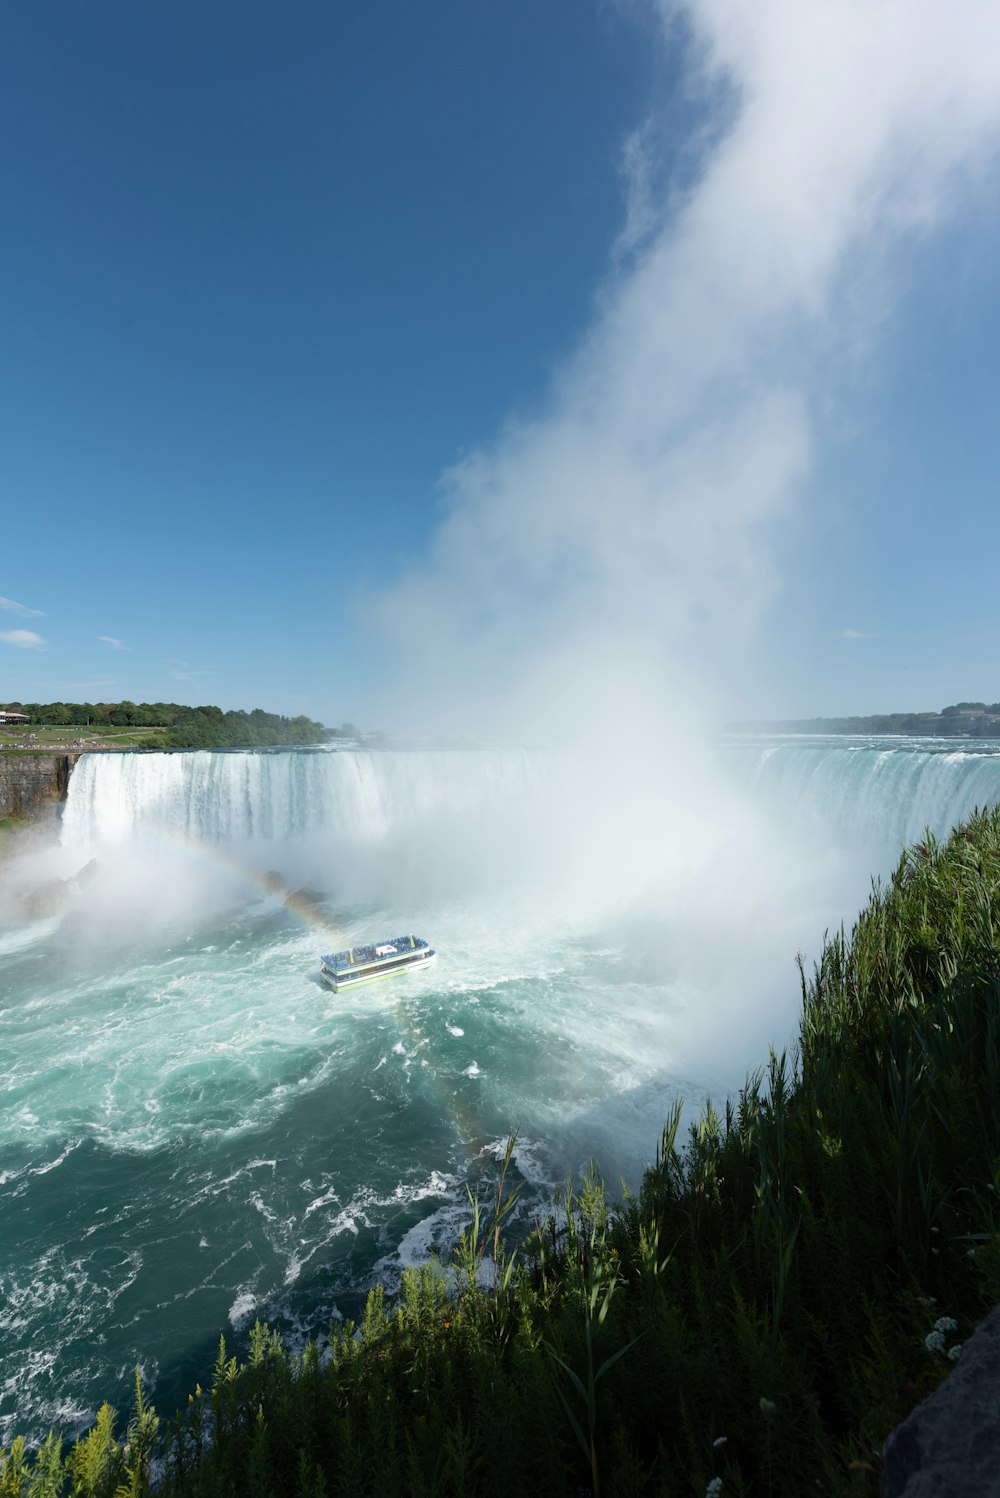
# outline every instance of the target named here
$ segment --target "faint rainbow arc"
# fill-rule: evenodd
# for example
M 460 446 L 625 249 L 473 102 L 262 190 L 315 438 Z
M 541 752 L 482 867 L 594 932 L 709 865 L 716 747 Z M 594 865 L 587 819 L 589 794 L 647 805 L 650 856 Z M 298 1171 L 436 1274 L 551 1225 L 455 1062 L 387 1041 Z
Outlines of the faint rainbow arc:
M 222 871 L 230 878 L 265 897 L 279 901 L 304 927 L 322 934 L 327 941 L 347 941 L 344 931 L 316 909 L 313 901 L 302 891 L 275 888 L 269 873 L 239 857 L 222 845 L 191 836 L 145 819 L 141 832 L 156 842 L 178 850 Z M 427 1078 L 444 1111 L 451 1119 L 467 1154 L 477 1154 L 486 1137 L 480 1122 L 475 1119 L 464 1098 L 441 1077 L 429 1058 L 419 1057 L 428 1063 L 419 1070 Z M 401 993 L 389 1007 L 400 1035 L 408 1044 L 408 1049 L 415 1057 L 426 1048 L 427 1037 L 420 1029 Z

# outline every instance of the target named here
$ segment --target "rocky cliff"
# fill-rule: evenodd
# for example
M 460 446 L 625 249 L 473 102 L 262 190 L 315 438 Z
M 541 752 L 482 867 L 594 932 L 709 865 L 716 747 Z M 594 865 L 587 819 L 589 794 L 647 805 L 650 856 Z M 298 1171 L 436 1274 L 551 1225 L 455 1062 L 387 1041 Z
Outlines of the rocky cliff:
M 14 750 L 0 753 L 0 820 L 8 817 L 37 822 L 53 815 L 58 805 L 66 799 L 71 771 L 79 755 L 67 753 L 22 752 Z
M 966 1498 L 1000 1498 L 1000 1307 L 986 1318 L 962 1348 L 956 1368 L 890 1437 L 885 1447 L 882 1487 L 883 1498 L 942 1498 L 959 1494 Z

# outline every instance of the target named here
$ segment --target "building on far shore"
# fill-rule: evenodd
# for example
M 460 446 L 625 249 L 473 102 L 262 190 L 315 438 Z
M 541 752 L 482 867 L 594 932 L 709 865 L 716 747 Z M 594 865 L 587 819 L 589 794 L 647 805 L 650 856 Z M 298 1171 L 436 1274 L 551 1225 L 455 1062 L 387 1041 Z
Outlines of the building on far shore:
M 27 724 L 29 721 L 29 716 L 23 713 L 7 711 L 6 709 L 0 709 L 0 724 Z

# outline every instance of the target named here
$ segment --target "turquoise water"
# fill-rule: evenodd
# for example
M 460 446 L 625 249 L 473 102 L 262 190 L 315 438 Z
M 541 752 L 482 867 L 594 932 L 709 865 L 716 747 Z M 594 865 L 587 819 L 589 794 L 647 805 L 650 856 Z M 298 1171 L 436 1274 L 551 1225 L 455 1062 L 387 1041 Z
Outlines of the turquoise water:
M 712 772 L 651 774 L 647 759 L 609 786 L 596 770 L 519 753 L 88 755 L 75 769 L 59 847 L 41 849 L 4 871 L 0 979 L 0 1436 L 82 1426 L 103 1397 L 125 1408 L 133 1365 L 141 1362 L 160 1408 L 169 1411 L 209 1369 L 221 1331 L 236 1344 L 258 1314 L 300 1341 L 357 1312 L 374 1278 L 394 1287 L 404 1266 L 450 1248 L 465 1218 L 465 1182 L 488 1184 L 509 1128 L 518 1127 L 523 1223 L 545 1209 L 553 1185 L 596 1155 L 611 1185 L 639 1178 L 670 1102 L 736 1085 L 772 1040 L 793 1034 L 798 997 L 791 957 L 863 900 L 874 858 L 888 868 L 902 839 L 1000 794 L 998 747 L 739 740 L 723 746 Z M 441 953 L 434 967 L 344 997 L 319 985 L 318 953 L 403 928 L 428 937 Z M 32 913 L 23 896 L 54 878 L 69 880 L 49 914 Z M 845 852 L 863 835 L 863 859 Z M 92 857 L 97 871 L 72 882 Z

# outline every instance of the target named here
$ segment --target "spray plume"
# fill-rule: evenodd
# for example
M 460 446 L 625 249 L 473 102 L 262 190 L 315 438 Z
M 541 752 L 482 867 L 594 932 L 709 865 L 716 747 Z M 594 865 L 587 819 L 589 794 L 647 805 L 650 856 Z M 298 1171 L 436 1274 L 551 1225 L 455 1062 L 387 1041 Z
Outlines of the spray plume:
M 666 138 L 658 103 L 622 153 L 628 210 L 590 326 L 556 375 L 543 410 L 503 426 L 493 442 L 463 458 L 443 475 L 444 514 L 429 557 L 368 606 L 415 691 L 372 704 L 378 720 L 416 729 L 454 729 L 572 746 L 557 789 L 524 829 L 525 868 L 560 888 L 577 910 L 645 909 L 641 940 L 700 996 L 698 1031 L 735 1036 L 747 1009 L 756 1009 L 753 1047 L 789 1028 L 796 996 L 789 959 L 863 900 L 873 867 L 856 852 L 841 859 L 760 818 L 709 764 L 701 729 L 729 711 L 739 679 L 763 680 L 753 653 L 754 630 L 781 591 L 780 557 L 789 558 L 788 536 L 809 525 L 809 486 L 844 379 L 891 324 L 899 247 L 944 225 L 996 169 L 1000 124 L 1000 10 L 981 0 L 963 0 L 946 12 L 930 0 L 658 0 L 651 8 L 661 47 L 681 60 L 693 137 L 684 160 L 689 185 L 657 190 L 681 155 Z M 559 848 L 560 870 L 540 850 Z
M 531 420 L 510 421 L 490 445 L 468 455 L 443 476 L 444 518 L 427 562 L 371 604 L 371 614 L 422 686 L 410 726 L 554 727 L 579 735 L 626 703 L 631 715 L 649 699 L 698 707 L 732 685 L 734 654 L 745 672 L 744 644 L 780 586 L 773 539 L 790 518 L 807 525 L 807 482 L 822 442 L 818 418 L 846 364 L 863 354 L 892 306 L 890 254 L 908 236 L 933 232 L 995 165 L 1000 121 L 1000 11 L 981 0 L 964 0 L 946 11 L 927 0 L 689 0 L 659 0 L 653 11 L 663 48 L 682 55 L 701 165 L 690 188 L 654 195 L 667 145 L 655 110 L 623 151 L 630 211 L 590 328 L 555 379 L 546 408 Z M 399 699 L 374 708 L 392 722 Z

